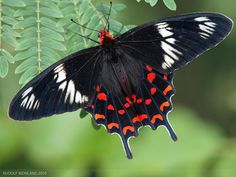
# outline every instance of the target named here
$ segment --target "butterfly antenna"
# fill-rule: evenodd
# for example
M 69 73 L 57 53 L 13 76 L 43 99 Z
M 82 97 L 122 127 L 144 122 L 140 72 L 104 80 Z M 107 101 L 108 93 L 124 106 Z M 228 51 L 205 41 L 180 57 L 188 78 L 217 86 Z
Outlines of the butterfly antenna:
M 87 36 L 84 36 L 79 33 L 76 32 L 69 29 L 68 30 L 78 35 L 83 38 L 90 40 L 98 44 L 101 44 L 99 42 Z
M 108 33 L 110 28 L 109 22 L 109 20 L 111 13 L 112 5 L 112 1 L 110 1 L 110 7 L 107 19 Z
M 88 29 L 92 31 L 98 32 L 99 34 L 99 31 L 91 28 L 89 28 L 81 24 L 80 24 L 73 19 L 71 19 L 72 22 L 86 29 Z

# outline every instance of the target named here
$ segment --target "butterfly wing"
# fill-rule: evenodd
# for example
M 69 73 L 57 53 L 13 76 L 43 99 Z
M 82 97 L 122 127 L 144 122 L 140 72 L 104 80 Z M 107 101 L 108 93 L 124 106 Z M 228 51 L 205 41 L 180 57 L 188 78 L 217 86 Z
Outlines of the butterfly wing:
M 14 119 L 19 120 L 26 120 L 37 119 L 42 117 L 65 112 L 72 111 L 84 106 L 89 103 L 89 98 L 94 89 L 94 85 L 97 81 L 98 76 L 100 71 L 100 66 L 98 61 L 100 58 L 100 51 L 99 47 L 94 47 L 92 48 L 86 49 L 75 53 L 59 61 L 41 73 L 21 89 L 11 102 L 9 110 L 9 116 Z
M 96 91 L 91 106 L 85 109 L 92 114 L 97 124 L 104 125 L 109 133 L 113 134 L 114 133 L 118 134 L 122 141 L 125 152 L 128 158 L 132 158 L 132 154 L 129 145 L 129 138 L 138 136 L 138 129 L 144 126 L 149 126 L 154 130 L 161 125 L 165 126 L 170 134 L 173 140 L 176 140 L 177 138 L 167 119 L 167 114 L 172 108 L 171 97 L 174 93 L 174 89 L 172 84 L 173 74 L 166 75 L 159 72 L 151 67 L 140 62 L 135 62 L 135 59 L 125 53 L 123 53 L 121 49 L 117 48 L 117 63 L 113 62 L 103 65 L 101 76 L 96 87 Z
M 118 37 L 117 40 L 123 51 L 135 58 L 155 68 L 159 71 L 166 74 L 173 72 L 176 69 L 183 67 L 199 55 L 218 44 L 220 42 L 228 35 L 232 28 L 233 22 L 227 17 L 223 15 L 214 13 L 193 13 L 184 15 L 166 18 L 162 20 L 154 21 L 137 27 L 132 29 Z

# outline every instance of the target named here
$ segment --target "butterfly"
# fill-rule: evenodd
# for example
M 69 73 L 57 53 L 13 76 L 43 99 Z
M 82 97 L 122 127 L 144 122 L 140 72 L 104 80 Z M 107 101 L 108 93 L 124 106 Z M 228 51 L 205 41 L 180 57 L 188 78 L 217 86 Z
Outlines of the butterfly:
M 132 159 L 132 155 L 128 141 L 131 137 L 137 137 L 139 133 L 138 129 L 144 126 L 148 126 L 155 130 L 160 126 L 164 126 L 168 131 L 172 139 L 176 141 L 177 137 L 168 120 L 167 115 L 172 109 L 171 97 L 174 95 L 175 91 L 173 84 L 173 73 L 176 69 L 180 69 L 204 52 L 220 43 L 231 31 L 233 23 L 229 18 L 221 14 L 215 13 L 191 13 L 157 20 L 135 27 L 117 37 L 112 36 L 109 31 L 109 26 L 99 31 L 99 45 L 76 52 L 57 62 L 45 70 L 33 79 L 21 89 L 13 99 L 10 105 L 9 112 L 9 116 L 16 120 L 34 120 L 60 113 L 69 112 L 82 108 L 91 114 L 96 123 L 104 126 L 109 133 L 117 133 L 120 137 L 127 157 Z

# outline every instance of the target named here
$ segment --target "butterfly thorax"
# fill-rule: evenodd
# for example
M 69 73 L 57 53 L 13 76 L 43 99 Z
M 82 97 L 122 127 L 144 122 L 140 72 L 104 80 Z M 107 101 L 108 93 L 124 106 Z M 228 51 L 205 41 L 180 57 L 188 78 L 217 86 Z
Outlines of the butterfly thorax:
M 107 49 L 111 50 L 113 48 L 114 40 L 113 36 L 107 31 L 106 32 L 103 28 L 101 31 L 100 29 L 99 37 L 100 41 L 100 45 Z

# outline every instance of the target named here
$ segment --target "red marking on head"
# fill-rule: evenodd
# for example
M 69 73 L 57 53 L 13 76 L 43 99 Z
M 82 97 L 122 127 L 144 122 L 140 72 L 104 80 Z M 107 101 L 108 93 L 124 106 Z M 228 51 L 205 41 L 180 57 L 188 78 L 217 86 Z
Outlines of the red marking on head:
M 129 108 L 130 106 L 130 104 L 128 103 L 126 103 L 124 104 L 125 108 Z
M 160 105 L 160 109 L 163 113 L 165 107 L 169 107 L 170 105 L 171 104 L 167 101 L 165 102 L 164 102 Z
M 102 114 L 95 114 L 95 120 L 101 119 L 105 119 L 105 116 Z
M 134 132 L 134 130 L 135 130 L 133 126 L 125 126 L 123 129 L 123 134 L 126 135 L 128 130 L 132 132 Z
M 114 127 L 118 129 L 119 128 L 119 124 L 117 123 L 109 123 L 108 125 L 108 129 L 112 129 Z
M 122 110 L 118 110 L 118 114 L 122 115 L 125 114 L 125 110 L 121 109 Z
M 153 125 L 156 121 L 156 119 L 158 119 L 162 121 L 163 121 L 163 117 L 159 114 L 155 114 L 157 115 L 153 115 L 152 118 L 151 122 Z
M 140 114 L 142 115 L 138 115 L 132 119 L 133 124 L 134 123 L 138 122 L 142 122 L 143 120 L 148 118 L 148 115 L 146 114 Z
M 108 32 L 103 29 L 101 29 L 99 33 L 100 45 L 103 45 L 104 44 L 104 40 L 105 38 L 109 38 L 110 40 L 114 40 L 113 36 L 111 36 L 109 32 Z
M 154 95 L 156 93 L 157 89 L 153 87 L 153 88 L 150 89 L 151 94 Z
M 151 66 L 147 65 L 146 64 L 146 69 L 151 72 L 153 70 Z
M 163 94 L 166 95 L 168 95 L 166 94 L 170 91 L 172 91 L 172 87 L 173 86 L 169 85 L 164 89 Z
M 108 110 L 113 110 L 111 111 L 115 110 L 113 106 L 114 105 L 109 104 L 107 107 Z
M 96 91 L 99 92 L 100 90 L 100 86 L 98 84 L 96 87 Z
M 163 76 L 164 80 L 168 80 L 168 76 L 166 74 Z
M 142 98 L 138 98 L 140 99 L 137 99 L 137 103 L 140 104 L 142 103 Z
M 151 99 L 146 99 L 145 102 L 146 105 L 150 105 L 152 101 Z
M 99 93 L 97 96 L 98 99 L 101 100 L 106 101 L 107 99 L 107 95 L 106 94 L 102 92 L 103 93 Z
M 150 83 L 152 83 L 156 77 L 156 74 L 152 72 L 151 74 L 150 72 L 147 76 L 147 80 L 148 79 Z

